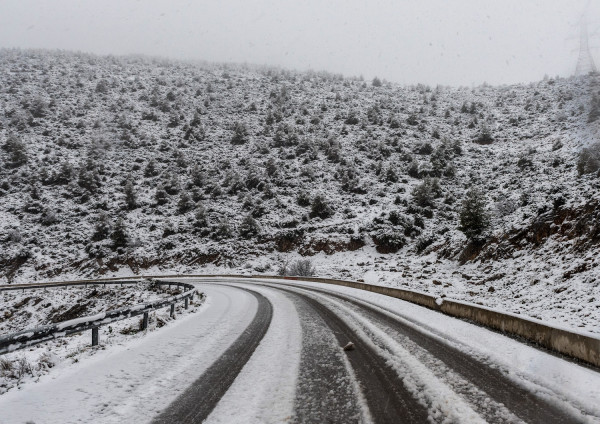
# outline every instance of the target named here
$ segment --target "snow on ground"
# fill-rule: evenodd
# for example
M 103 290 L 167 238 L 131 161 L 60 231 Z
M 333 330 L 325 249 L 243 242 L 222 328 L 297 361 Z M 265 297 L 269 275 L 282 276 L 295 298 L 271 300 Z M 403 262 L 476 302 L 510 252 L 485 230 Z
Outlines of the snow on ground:
M 92 357 L 73 363 L 62 363 L 40 378 L 36 384 L 29 384 L 18 390 L 11 390 L 0 397 L 0 424 L 11 424 L 30 421 L 38 423 L 59 424 L 89 422 L 93 416 L 95 422 L 102 423 L 147 422 L 159 411 L 164 408 L 218 358 L 246 327 L 253 318 L 256 311 L 256 300 L 251 294 L 227 287 L 203 286 L 208 296 L 205 304 L 198 312 L 178 319 L 163 331 L 154 332 L 131 342 L 106 346 Z
M 91 285 L 87 287 L 64 287 L 18 291 L 0 291 L 0 309 L 4 314 L 0 319 L 0 334 L 4 335 L 45 325 L 93 315 L 115 309 L 153 301 L 173 295 L 177 290 L 158 288 L 144 281 L 137 284 L 115 285 Z M 0 356 L 0 394 L 10 390 L 39 380 L 41 376 L 66 364 L 83 361 L 102 350 L 112 346 L 124 345 L 172 322 L 168 308 L 149 313 L 149 325 L 146 332 L 140 331 L 141 316 L 119 321 L 100 327 L 99 332 L 101 344 L 98 348 L 91 347 L 91 332 L 88 331 L 60 338 Z M 197 296 L 187 311 L 182 304 L 176 304 L 176 317 L 195 313 L 203 301 Z
M 567 326 L 577 331 L 600 332 L 600 256 L 590 255 L 579 257 L 575 255 L 559 260 L 567 262 L 569 267 L 575 268 L 581 263 L 592 263 L 589 271 L 572 277 L 568 282 L 559 280 L 566 269 L 548 264 L 538 257 L 526 254 L 492 264 L 470 263 L 460 266 L 453 260 L 437 258 L 435 254 L 420 256 L 405 255 L 394 257 L 378 253 L 373 246 L 367 246 L 357 251 L 338 253 L 332 255 L 318 254 L 312 258 L 319 277 L 360 281 L 376 285 L 416 290 L 436 296 L 444 296 L 539 319 L 551 325 Z M 300 257 L 289 255 L 295 259 Z
M 164 290 L 153 287 L 149 282 L 141 282 L 137 284 L 114 285 L 109 283 L 106 287 L 102 285 L 76 286 L 41 289 L 0 291 L 0 308 L 3 312 L 3 316 L 0 316 L 0 333 L 5 334 L 19 331 L 28 328 L 55 323 L 92 315 L 109 310 L 154 301 L 168 296 Z

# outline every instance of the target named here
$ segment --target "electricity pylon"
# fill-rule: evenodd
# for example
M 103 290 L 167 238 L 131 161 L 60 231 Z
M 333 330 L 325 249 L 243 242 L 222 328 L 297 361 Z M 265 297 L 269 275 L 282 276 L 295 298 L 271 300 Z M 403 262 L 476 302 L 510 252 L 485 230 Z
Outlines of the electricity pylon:
M 597 68 L 590 50 L 589 44 L 588 23 L 588 14 L 591 1 L 588 2 L 580 22 L 580 41 L 579 54 L 576 67 L 575 75 L 579 76 L 597 72 Z

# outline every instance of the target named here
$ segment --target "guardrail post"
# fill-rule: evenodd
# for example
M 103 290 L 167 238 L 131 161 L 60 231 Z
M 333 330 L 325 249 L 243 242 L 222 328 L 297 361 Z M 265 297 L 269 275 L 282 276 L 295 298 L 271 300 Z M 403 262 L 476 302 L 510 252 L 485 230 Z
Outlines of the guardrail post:
M 148 327 L 149 318 L 149 314 L 148 312 L 144 312 L 143 316 L 142 325 L 142 330 L 146 330 Z
M 175 305 L 174 303 L 170 305 L 170 317 L 173 318 L 175 314 Z
M 189 299 L 187 296 L 185 299 L 185 309 L 187 310 L 189 306 Z
M 99 328 L 97 327 L 93 327 L 92 330 L 92 346 L 97 346 L 99 342 Z

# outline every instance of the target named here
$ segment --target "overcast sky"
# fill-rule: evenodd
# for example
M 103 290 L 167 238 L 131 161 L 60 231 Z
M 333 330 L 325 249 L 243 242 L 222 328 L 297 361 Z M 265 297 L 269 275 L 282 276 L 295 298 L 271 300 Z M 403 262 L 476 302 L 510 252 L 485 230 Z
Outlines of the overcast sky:
M 587 0 L 333 0 L 215 0 L 88 0 L 0 0 L 0 46 L 56 48 L 107 54 L 139 53 L 177 58 L 276 65 L 288 68 L 323 70 L 371 79 L 375 75 L 397 83 L 410 84 L 421 82 L 430 84 L 469 85 L 484 82 L 495 84 L 540 80 L 545 74 L 567 76 L 573 73 L 577 57 L 578 39 L 577 22 Z M 596 5 L 590 15 L 599 16 Z

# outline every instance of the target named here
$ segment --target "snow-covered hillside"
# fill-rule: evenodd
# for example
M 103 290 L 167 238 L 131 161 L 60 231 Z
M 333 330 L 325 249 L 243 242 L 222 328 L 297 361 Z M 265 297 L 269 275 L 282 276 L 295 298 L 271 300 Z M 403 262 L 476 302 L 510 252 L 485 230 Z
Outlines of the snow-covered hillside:
M 0 283 L 141 272 L 220 272 L 275 273 L 283 262 L 310 255 L 319 275 L 408 287 L 565 323 L 590 331 L 600 332 L 599 177 L 578 165 L 581 149 L 597 140 L 600 105 L 593 98 L 599 78 L 547 79 L 534 84 L 494 87 L 405 87 L 321 73 L 298 73 L 276 69 L 194 64 L 146 58 L 103 57 L 63 52 L 0 50 L 0 240 Z M 482 194 L 490 225 L 470 241 L 459 229 L 459 215 L 468 191 L 476 187 Z

